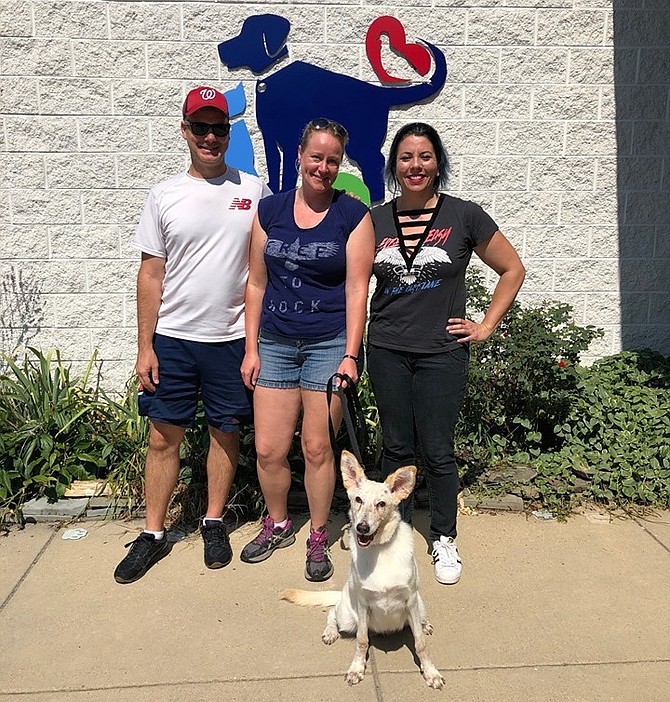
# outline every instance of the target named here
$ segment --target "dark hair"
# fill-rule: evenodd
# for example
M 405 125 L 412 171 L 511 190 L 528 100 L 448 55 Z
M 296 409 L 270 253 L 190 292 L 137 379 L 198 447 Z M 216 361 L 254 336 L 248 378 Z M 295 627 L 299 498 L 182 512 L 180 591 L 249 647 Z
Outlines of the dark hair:
M 397 190 L 399 186 L 395 173 L 397 156 L 400 143 L 407 136 L 425 137 L 430 141 L 436 156 L 438 169 L 436 178 L 433 185 L 435 192 L 446 188 L 451 170 L 449 158 L 438 133 L 432 126 L 421 122 L 414 122 L 403 126 L 395 133 L 389 152 L 384 171 L 386 182 L 390 190 Z

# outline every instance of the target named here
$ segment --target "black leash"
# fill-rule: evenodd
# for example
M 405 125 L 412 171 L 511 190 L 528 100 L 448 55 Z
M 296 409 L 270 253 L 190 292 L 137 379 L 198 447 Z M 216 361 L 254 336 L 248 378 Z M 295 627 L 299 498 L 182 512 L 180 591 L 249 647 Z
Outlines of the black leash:
M 330 441 L 334 454 L 338 454 L 337 440 L 330 412 L 333 393 L 336 392 L 340 398 L 343 411 L 343 416 L 352 451 L 361 465 L 363 465 L 363 458 L 362 451 L 366 449 L 367 433 L 365 419 L 356 388 L 355 383 L 348 375 L 336 373 L 328 379 L 326 392 L 328 409 L 328 417 Z M 334 384 L 337 379 L 341 381 L 339 385 Z M 346 387 L 342 387 L 342 381 L 346 382 Z

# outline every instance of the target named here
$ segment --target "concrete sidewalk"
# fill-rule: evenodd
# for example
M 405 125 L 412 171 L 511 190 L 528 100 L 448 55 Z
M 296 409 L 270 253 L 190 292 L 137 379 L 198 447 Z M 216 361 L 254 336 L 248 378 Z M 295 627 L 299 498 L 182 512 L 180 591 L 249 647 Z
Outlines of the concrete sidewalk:
M 576 701 L 659 702 L 670 701 L 670 514 L 606 522 L 575 515 L 566 523 L 537 521 L 522 514 L 467 514 L 459 518 L 459 548 L 465 564 L 460 584 L 448 588 L 435 582 L 425 540 L 426 514 L 418 512 L 416 541 L 423 596 L 436 633 L 428 639 L 432 658 L 447 680 L 443 692 L 428 689 L 421 677 L 405 633 L 373 639 L 365 681 L 350 689 L 343 680 L 353 654 L 353 640 L 340 640 L 328 648 L 319 641 L 326 617 L 320 609 L 303 609 L 277 599 L 282 587 L 317 587 L 303 579 L 305 524 L 295 545 L 254 566 L 239 562 L 239 551 L 257 531 L 257 524 L 245 524 L 231 535 L 235 558 L 224 570 L 208 571 L 202 563 L 202 543 L 197 535 L 175 543 L 172 553 L 134 585 L 116 585 L 111 573 L 142 524 L 125 522 L 81 523 L 90 533 L 80 541 L 62 540 L 63 527 L 38 523 L 0 538 L 0 702 L 83 702 L 294 701 L 357 701 L 452 700 L 460 702 Z M 337 542 L 331 548 L 337 571 L 326 587 L 342 587 L 348 568 L 348 554 Z M 331 535 L 344 520 L 334 517 Z

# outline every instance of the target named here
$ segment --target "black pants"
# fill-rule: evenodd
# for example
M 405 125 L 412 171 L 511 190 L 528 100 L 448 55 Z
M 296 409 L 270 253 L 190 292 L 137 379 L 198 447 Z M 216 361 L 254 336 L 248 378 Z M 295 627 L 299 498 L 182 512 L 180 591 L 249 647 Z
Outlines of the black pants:
M 424 457 L 430 505 L 430 540 L 436 540 L 441 536 L 456 537 L 457 501 L 460 485 L 454 454 L 454 430 L 468 374 L 468 351 L 465 346 L 444 353 L 426 354 L 396 351 L 370 345 L 368 352 L 368 369 L 379 412 L 383 438 L 382 473 L 386 477 L 400 466 L 415 464 L 415 429 Z M 400 505 L 404 521 L 411 523 L 412 509 L 412 495 Z

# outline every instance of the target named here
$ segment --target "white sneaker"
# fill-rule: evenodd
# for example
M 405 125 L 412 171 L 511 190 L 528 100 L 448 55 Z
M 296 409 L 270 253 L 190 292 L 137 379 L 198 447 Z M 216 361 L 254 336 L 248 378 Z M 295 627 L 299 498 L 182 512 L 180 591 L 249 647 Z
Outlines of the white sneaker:
M 452 537 L 441 536 L 440 539 L 433 542 L 433 551 L 432 553 L 436 580 L 442 584 L 456 584 L 460 579 L 462 568 L 461 561 L 455 541 Z

